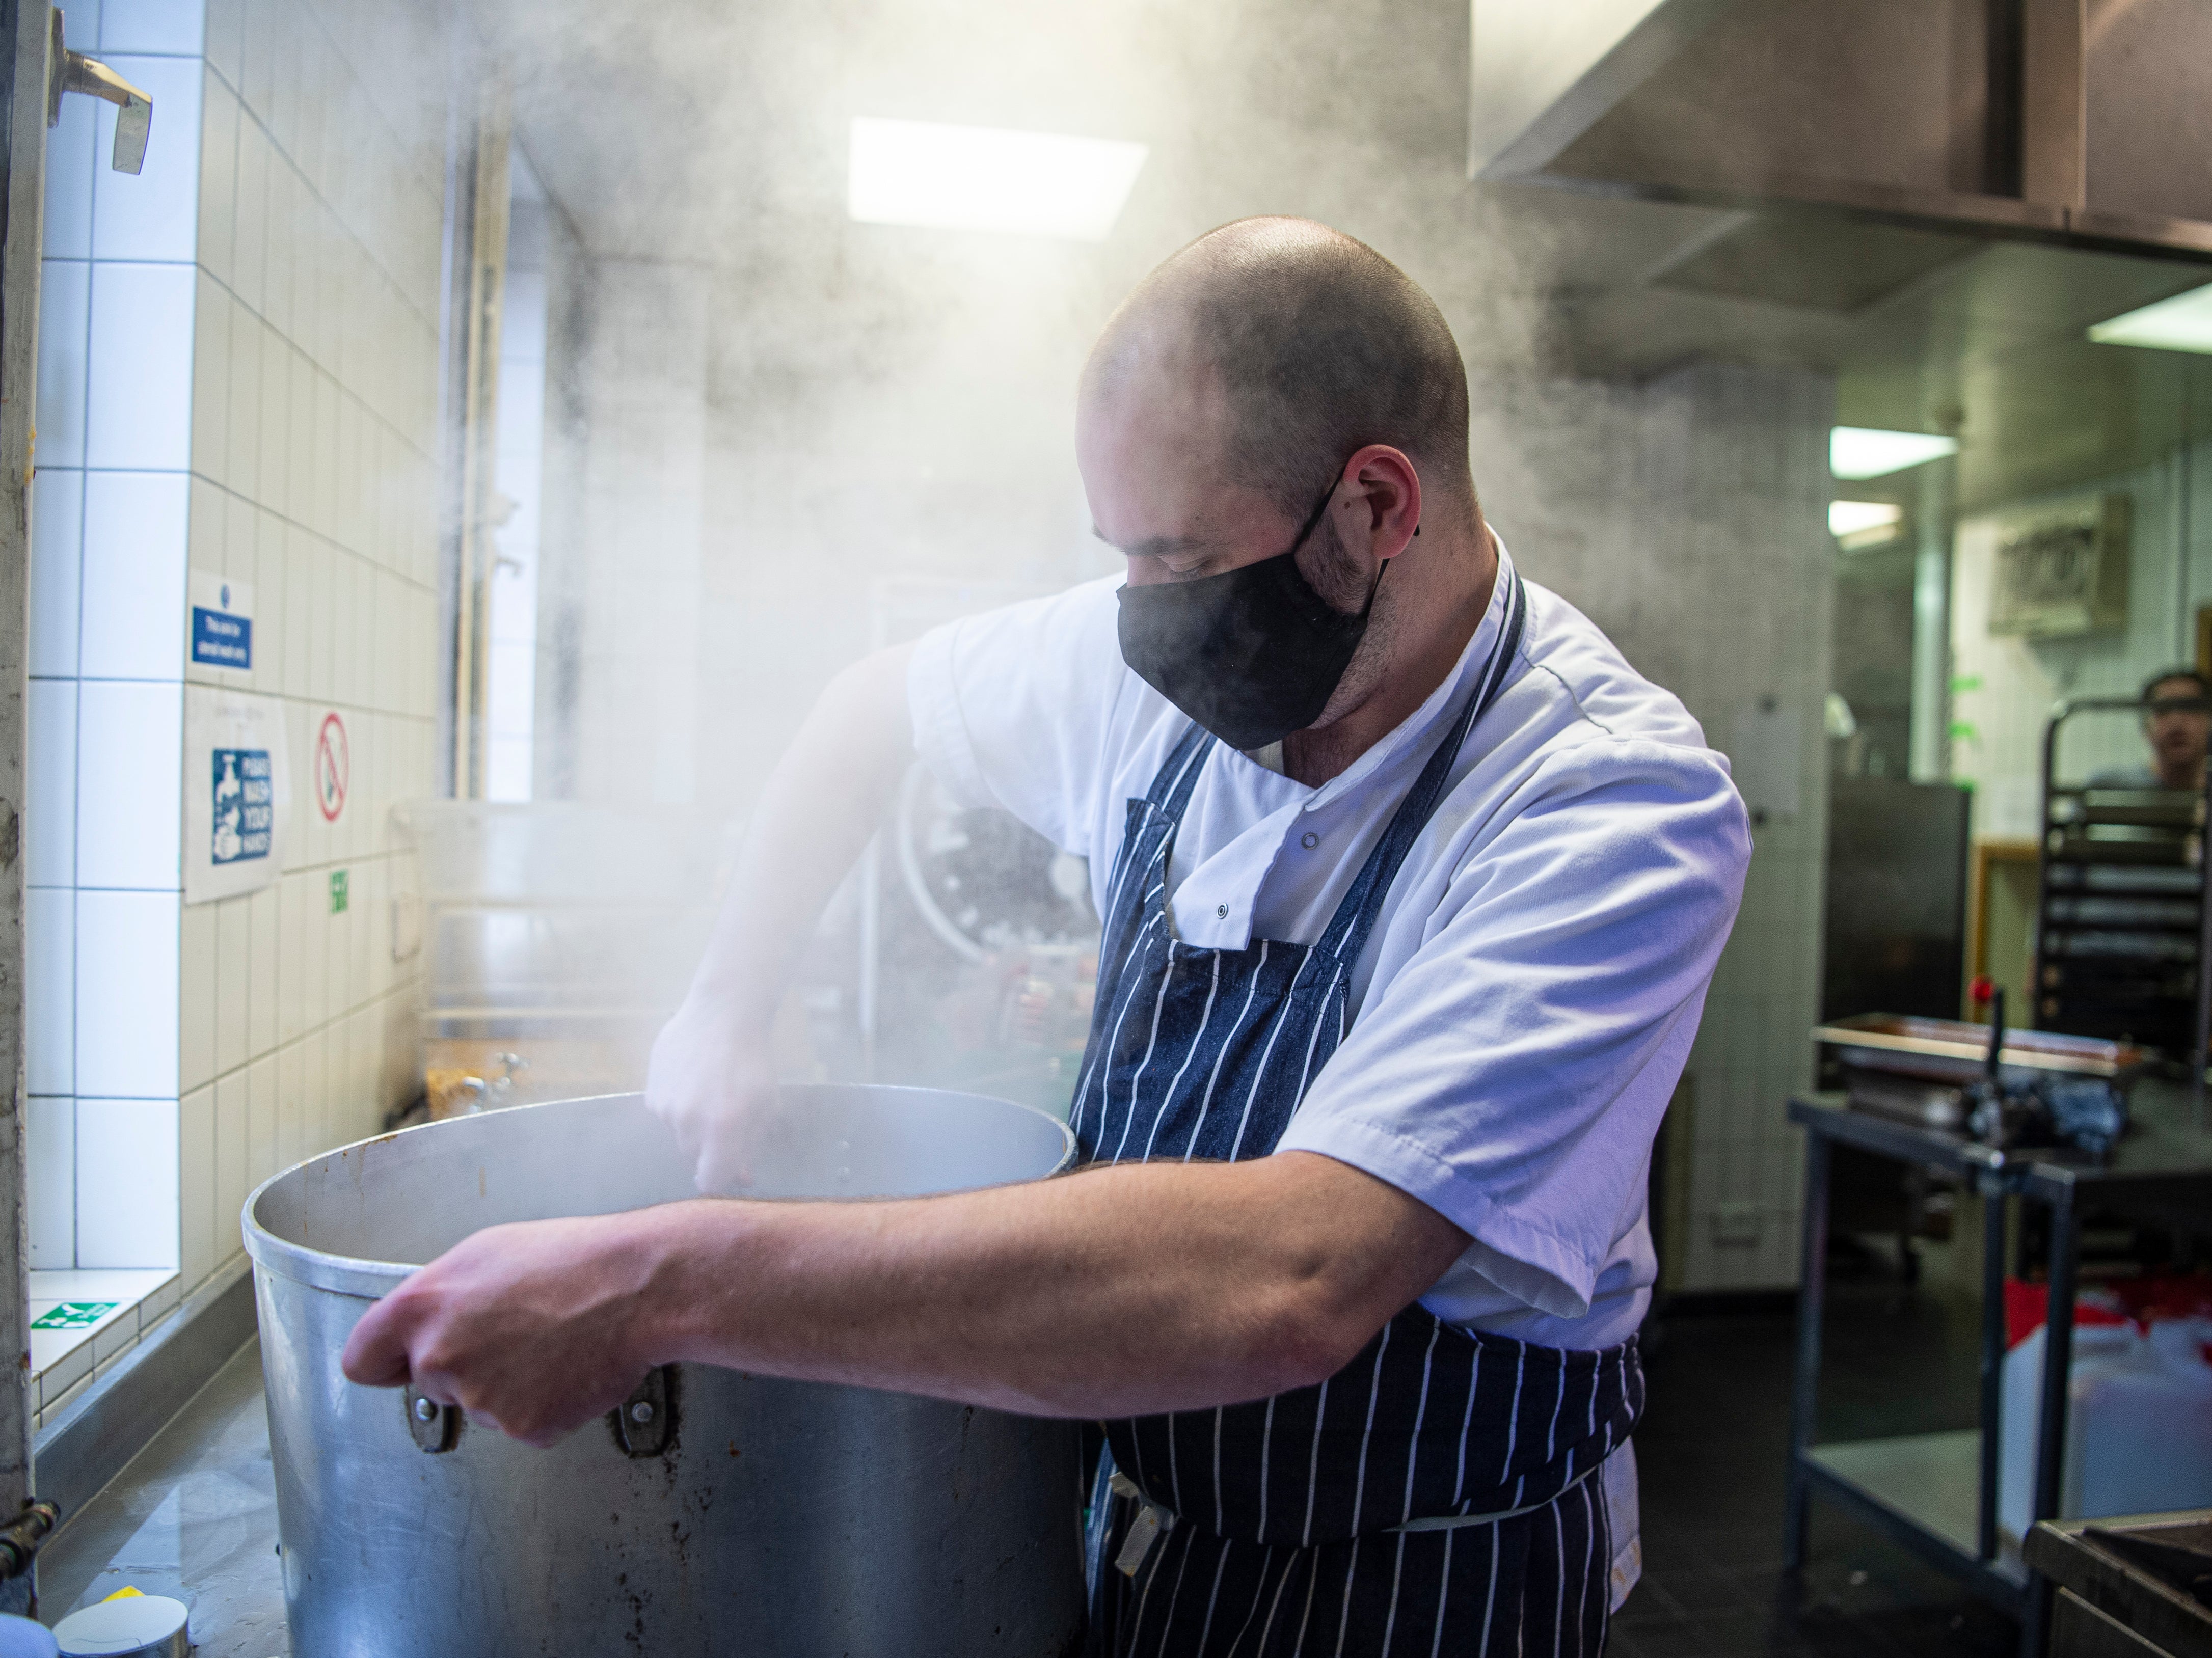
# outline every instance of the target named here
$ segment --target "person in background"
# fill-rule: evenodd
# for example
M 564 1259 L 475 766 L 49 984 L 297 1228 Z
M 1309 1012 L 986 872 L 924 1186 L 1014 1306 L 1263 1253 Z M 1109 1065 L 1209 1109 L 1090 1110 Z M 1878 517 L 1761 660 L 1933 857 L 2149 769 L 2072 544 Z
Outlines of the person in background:
M 2092 779 L 2092 786 L 2199 791 L 2203 790 L 2209 742 L 2212 742 L 2212 679 L 2196 669 L 2178 667 L 2158 673 L 2144 683 L 2140 698 L 2142 730 L 2150 750 L 2150 764 L 2102 773 Z

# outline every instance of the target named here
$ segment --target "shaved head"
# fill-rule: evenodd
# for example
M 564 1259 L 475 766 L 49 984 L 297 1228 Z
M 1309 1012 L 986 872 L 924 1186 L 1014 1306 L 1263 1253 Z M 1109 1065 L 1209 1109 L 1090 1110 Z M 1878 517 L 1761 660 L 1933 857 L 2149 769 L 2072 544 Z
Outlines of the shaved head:
M 1366 445 L 1400 448 L 1419 466 L 1425 490 L 1438 504 L 1474 499 L 1468 459 L 1468 394 L 1463 364 L 1448 325 L 1432 300 L 1396 266 L 1362 242 L 1310 220 L 1267 216 L 1231 222 L 1188 245 L 1149 275 L 1111 319 L 1085 367 L 1085 398 L 1170 398 L 1206 406 L 1216 439 L 1216 461 L 1227 481 L 1261 491 L 1286 513 L 1303 517 L 1349 456 Z

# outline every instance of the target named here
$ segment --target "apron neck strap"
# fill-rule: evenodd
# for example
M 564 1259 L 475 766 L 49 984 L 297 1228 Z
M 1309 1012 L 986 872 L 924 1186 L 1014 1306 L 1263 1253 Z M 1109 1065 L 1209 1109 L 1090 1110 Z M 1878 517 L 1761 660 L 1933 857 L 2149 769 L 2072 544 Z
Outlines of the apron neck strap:
M 1427 762 L 1340 904 L 1314 951 L 1315 958 L 1354 963 L 1363 949 L 1392 882 L 1443 796 L 1452 768 L 1469 732 L 1501 692 L 1523 636 L 1526 607 L 1524 589 L 1516 572 L 1506 571 L 1509 584 L 1499 635 L 1474 691 Z

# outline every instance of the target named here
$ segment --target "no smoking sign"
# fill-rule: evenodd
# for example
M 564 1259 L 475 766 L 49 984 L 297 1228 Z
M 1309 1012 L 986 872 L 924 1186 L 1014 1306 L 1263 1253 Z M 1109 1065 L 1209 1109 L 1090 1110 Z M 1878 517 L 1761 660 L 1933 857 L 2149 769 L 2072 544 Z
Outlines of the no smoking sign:
M 349 780 L 349 750 L 345 725 L 337 711 L 326 712 L 319 725 L 313 759 L 313 776 L 317 804 L 325 822 L 335 823 L 342 815 L 347 799 Z

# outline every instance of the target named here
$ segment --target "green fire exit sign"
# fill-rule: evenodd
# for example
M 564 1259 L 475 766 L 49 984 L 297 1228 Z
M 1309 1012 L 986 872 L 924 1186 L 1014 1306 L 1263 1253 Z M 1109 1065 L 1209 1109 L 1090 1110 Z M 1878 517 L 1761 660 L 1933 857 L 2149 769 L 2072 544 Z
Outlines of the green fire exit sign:
M 329 912 L 334 915 L 345 912 L 349 907 L 349 871 L 343 869 L 331 871 L 329 880 Z

